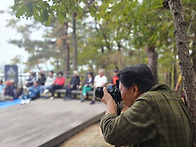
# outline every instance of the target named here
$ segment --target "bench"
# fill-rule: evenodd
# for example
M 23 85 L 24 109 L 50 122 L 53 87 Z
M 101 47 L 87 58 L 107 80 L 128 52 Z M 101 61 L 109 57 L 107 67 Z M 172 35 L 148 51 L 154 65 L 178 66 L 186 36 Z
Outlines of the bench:
M 82 90 L 73 90 L 72 89 L 71 94 L 73 97 L 73 98 L 77 98 L 78 94 L 80 97 L 78 98 L 81 98 L 82 94 Z M 54 91 L 56 92 L 55 93 L 59 94 L 58 95 L 58 97 L 61 97 L 61 94 L 65 94 L 66 90 L 64 89 L 58 89 Z M 87 94 L 87 99 L 89 99 L 89 96 L 93 96 L 94 91 L 88 91 Z

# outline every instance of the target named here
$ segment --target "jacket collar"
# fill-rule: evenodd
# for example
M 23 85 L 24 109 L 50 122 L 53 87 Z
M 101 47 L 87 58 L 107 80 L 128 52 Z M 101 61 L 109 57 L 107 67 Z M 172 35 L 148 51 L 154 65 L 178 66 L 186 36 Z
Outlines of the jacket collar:
M 148 91 L 164 90 L 170 90 L 170 89 L 167 85 L 159 83 L 155 85 Z

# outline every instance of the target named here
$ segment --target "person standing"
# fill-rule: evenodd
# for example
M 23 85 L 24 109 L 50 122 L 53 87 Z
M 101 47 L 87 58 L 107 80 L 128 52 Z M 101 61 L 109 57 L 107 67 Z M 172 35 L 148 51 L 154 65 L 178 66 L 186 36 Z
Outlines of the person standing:
M 90 105 L 95 104 L 95 89 L 98 87 L 104 87 L 105 86 L 107 82 L 107 78 L 104 74 L 104 70 L 103 69 L 99 69 L 98 73 L 99 74 L 95 76 L 94 83 L 94 93 L 92 101 L 91 100 Z

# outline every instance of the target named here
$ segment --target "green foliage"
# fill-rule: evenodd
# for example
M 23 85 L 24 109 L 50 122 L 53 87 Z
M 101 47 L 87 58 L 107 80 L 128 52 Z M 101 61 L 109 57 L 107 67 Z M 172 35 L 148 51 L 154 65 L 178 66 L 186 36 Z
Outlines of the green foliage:
M 13 9 L 16 13 L 16 17 L 19 18 L 21 17 L 26 18 L 32 17 L 37 21 L 39 21 L 45 24 L 46 25 L 50 25 L 52 21 L 52 19 L 54 19 L 58 18 L 59 22 L 62 23 L 63 23 L 67 16 L 67 14 L 71 13 L 72 11 L 76 11 L 80 9 L 79 5 L 76 4 L 79 4 L 75 1 L 70 1 L 48 0 L 15 0 L 15 3 L 13 7 L 12 7 Z
M 21 57 L 22 56 L 18 55 L 11 60 L 11 64 L 15 65 L 16 64 L 20 64 L 21 62 Z
M 171 72 L 171 67 L 176 62 L 175 41 L 173 31 L 174 33 L 174 27 L 171 14 L 167 8 L 163 6 L 163 0 L 152 0 L 154 1 L 145 0 L 141 1 L 137 0 L 109 0 L 105 1 L 99 0 L 94 1 L 86 0 L 71 1 L 49 0 L 15 0 L 15 4 L 13 8 L 18 18 L 23 17 L 27 18 L 32 17 L 37 21 L 42 22 L 47 25 L 51 25 L 52 31 L 45 34 L 49 39 L 58 41 L 61 35 L 62 38 L 64 32 L 63 27 L 63 22 L 69 22 L 69 28 L 71 28 L 71 14 L 76 11 L 77 29 L 78 63 L 79 66 L 103 67 L 108 70 L 112 70 L 117 66 L 121 68 L 136 62 L 143 63 L 147 63 L 148 61 L 145 50 L 146 45 L 156 48 L 156 51 L 159 55 L 158 62 L 158 66 L 161 72 Z M 33 46 L 35 42 L 30 43 L 27 39 L 24 46 L 24 40 L 20 40 L 16 45 L 25 47 L 32 55 L 36 57 L 31 59 L 36 60 L 40 58 L 48 60 L 47 53 L 48 47 L 51 52 L 50 54 L 53 59 L 53 63 L 63 70 L 65 62 L 66 54 L 65 46 L 61 43 L 59 49 L 55 50 L 56 46 L 54 45 L 49 47 L 43 42 L 37 46 Z M 192 49 L 196 49 L 194 46 L 195 38 L 195 17 L 193 17 L 196 11 L 195 2 L 187 0 L 183 2 L 185 9 L 185 15 L 187 26 L 190 43 Z M 68 41 L 70 45 L 70 51 L 71 57 L 70 62 L 72 65 L 73 43 L 71 33 L 72 29 L 68 35 Z M 26 33 L 26 38 L 31 33 Z M 57 26 L 56 21 L 61 22 Z M 33 55 L 34 50 L 37 55 Z M 21 30 L 25 28 L 20 28 Z
M 118 1 L 104 1 L 100 7 L 99 11 L 92 14 L 95 17 L 102 22 L 108 24 L 108 27 L 114 30 L 114 33 L 116 33 L 116 30 L 121 30 L 115 39 L 119 40 L 123 38 L 123 44 L 128 40 L 127 47 L 128 53 L 131 55 L 137 54 L 137 55 L 142 57 L 142 54 L 145 54 L 145 50 L 142 49 L 147 45 L 150 47 L 156 48 L 156 51 L 159 55 L 158 65 L 160 67 L 164 66 L 165 68 L 169 68 L 168 64 L 164 63 L 171 63 L 176 57 L 176 53 L 172 51 L 175 46 L 174 45 L 175 42 L 173 34 L 174 30 L 172 19 L 172 17 L 169 11 L 163 7 L 162 2 L 164 2 L 160 0 L 150 1 L 144 1 L 140 2 L 136 0 L 125 1 L 122 0 Z M 147 63 L 147 59 L 144 55 L 143 58 L 144 60 L 134 60 L 137 62 Z M 133 58 L 136 56 L 131 56 L 129 57 Z M 124 49 L 123 52 L 127 52 Z M 111 34 L 109 38 L 111 38 Z

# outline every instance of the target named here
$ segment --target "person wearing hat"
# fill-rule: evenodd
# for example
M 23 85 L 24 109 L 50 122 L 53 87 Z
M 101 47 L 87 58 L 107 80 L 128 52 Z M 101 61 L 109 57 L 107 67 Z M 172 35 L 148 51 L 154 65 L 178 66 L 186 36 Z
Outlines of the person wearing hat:
M 81 102 L 84 102 L 84 99 L 87 97 L 87 93 L 88 91 L 92 91 L 93 89 L 93 82 L 94 84 L 93 73 L 91 72 L 89 72 L 86 79 L 85 80 L 84 85 L 82 90 L 83 92 L 82 93 Z
M 64 76 L 63 78 L 63 72 L 59 72 L 58 71 L 57 76 L 54 82 L 48 90 L 52 93 L 52 97 L 49 99 L 53 100 L 54 98 L 54 96 L 55 90 L 60 89 L 62 89 L 66 80 Z

